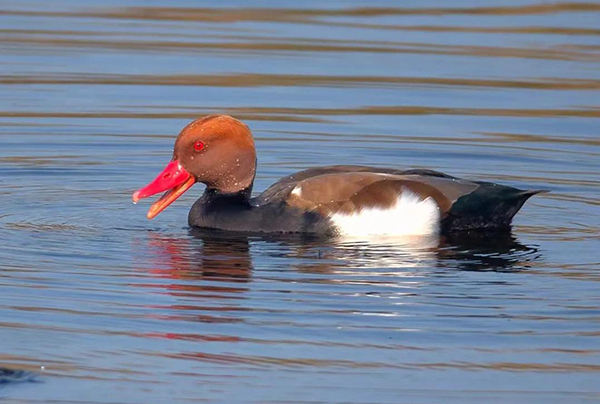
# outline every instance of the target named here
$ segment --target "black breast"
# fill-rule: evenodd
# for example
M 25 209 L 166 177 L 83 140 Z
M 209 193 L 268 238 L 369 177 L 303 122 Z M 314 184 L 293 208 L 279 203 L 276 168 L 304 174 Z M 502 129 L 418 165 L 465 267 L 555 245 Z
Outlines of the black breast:
M 281 201 L 276 201 L 257 204 L 256 200 L 248 199 L 246 195 L 238 193 L 234 194 L 223 194 L 208 188 L 202 197 L 196 201 L 189 212 L 188 221 L 189 225 L 193 227 L 208 228 L 257 233 L 300 233 L 333 234 L 334 230 L 329 219 L 322 216 L 315 212 L 308 212 L 292 207 Z

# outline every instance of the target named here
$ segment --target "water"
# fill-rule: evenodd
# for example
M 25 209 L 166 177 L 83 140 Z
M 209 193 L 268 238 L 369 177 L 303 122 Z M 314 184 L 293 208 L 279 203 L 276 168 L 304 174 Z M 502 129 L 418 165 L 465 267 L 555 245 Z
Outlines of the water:
M 122 0 L 98 3 L 4 0 L 0 16 L 0 397 L 16 402 L 298 402 L 389 403 L 542 402 L 600 402 L 600 176 L 600 25 L 600 7 L 597 3 L 508 1 L 425 1 L 399 5 L 393 1 L 215 2 Z M 295 237 L 247 237 L 216 232 L 191 231 L 186 227 L 187 210 L 202 191 L 199 185 L 151 222 L 144 218 L 149 203 L 131 204 L 131 193 L 152 179 L 169 159 L 174 137 L 189 120 L 213 112 L 230 113 L 248 123 L 255 134 L 260 159 L 256 192 L 292 171 L 325 164 L 365 164 L 378 166 L 427 167 L 463 177 L 552 191 L 533 198 L 516 218 L 513 234 L 488 240 L 458 239 L 427 240 L 418 244 L 343 242 Z

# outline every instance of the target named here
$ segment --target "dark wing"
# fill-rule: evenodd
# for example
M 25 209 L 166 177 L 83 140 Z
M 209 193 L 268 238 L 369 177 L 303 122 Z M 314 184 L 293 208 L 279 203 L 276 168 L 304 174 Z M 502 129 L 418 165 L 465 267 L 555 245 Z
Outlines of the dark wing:
M 334 166 L 329 166 L 313 168 L 295 173 L 281 179 L 255 198 L 252 202 L 256 205 L 262 205 L 267 203 L 280 202 L 285 200 L 290 192 L 294 189 L 299 182 L 307 179 L 329 174 L 369 173 L 382 174 L 405 175 L 417 175 L 425 177 L 434 177 L 452 179 L 456 178 L 437 171 L 425 169 L 397 170 L 397 169 L 350 165 L 338 165 Z
M 410 192 L 416 195 L 422 200 L 432 198 L 440 208 L 442 213 L 447 212 L 458 198 L 474 191 L 479 186 L 473 182 L 456 179 L 434 176 L 390 174 L 379 172 L 365 171 L 359 172 L 338 172 L 322 174 L 299 180 L 289 181 L 274 192 L 273 187 L 260 197 L 263 202 L 279 202 L 309 212 L 317 212 L 324 216 L 329 216 L 336 213 L 354 213 L 366 208 L 389 208 L 396 204 L 399 196 L 404 192 Z

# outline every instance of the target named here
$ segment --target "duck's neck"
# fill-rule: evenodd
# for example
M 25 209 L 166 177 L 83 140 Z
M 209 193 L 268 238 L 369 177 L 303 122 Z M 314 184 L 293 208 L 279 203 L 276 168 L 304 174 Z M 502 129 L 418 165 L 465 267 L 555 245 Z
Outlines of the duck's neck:
M 249 203 L 253 184 L 250 184 L 250 186 L 239 191 L 231 193 L 227 193 L 217 189 L 208 187 L 206 189 L 203 196 L 203 205 L 207 208 L 213 207 L 222 208 L 228 206 L 249 206 Z

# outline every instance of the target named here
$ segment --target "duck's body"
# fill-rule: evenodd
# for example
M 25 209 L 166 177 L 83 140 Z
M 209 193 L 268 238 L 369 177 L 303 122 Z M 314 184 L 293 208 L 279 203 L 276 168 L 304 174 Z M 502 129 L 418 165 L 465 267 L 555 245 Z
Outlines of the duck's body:
M 359 166 L 329 166 L 305 170 L 281 179 L 255 198 L 249 198 L 249 189 L 233 194 L 224 194 L 209 188 L 190 210 L 188 221 L 190 226 L 197 227 L 249 232 L 285 232 L 323 234 L 340 234 L 353 236 L 368 235 L 418 235 L 479 229 L 505 229 L 510 226 L 511 220 L 527 199 L 539 191 L 525 191 L 492 183 L 466 181 L 432 170 L 401 170 Z
M 148 217 L 152 218 L 198 181 L 207 184 L 206 193 L 192 206 L 188 221 L 190 226 L 243 232 L 337 234 L 356 236 L 382 235 L 387 236 L 421 235 L 479 229 L 508 229 L 512 219 L 528 198 L 541 191 L 526 191 L 493 183 L 468 181 L 430 170 L 403 170 L 357 166 L 327 166 L 302 171 L 281 179 L 255 198 L 251 198 L 256 160 L 253 141 L 249 129 L 242 123 L 228 116 L 211 116 L 193 122 L 184 129 L 176 142 L 173 161 L 152 183 L 134 194 L 134 201 L 163 190 L 170 189 L 149 211 Z

